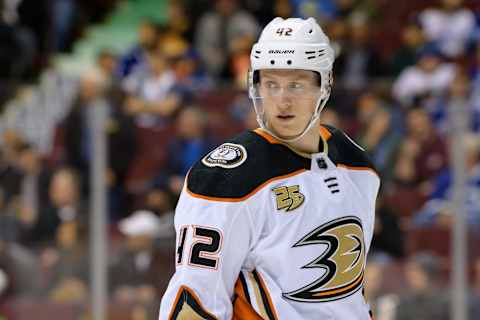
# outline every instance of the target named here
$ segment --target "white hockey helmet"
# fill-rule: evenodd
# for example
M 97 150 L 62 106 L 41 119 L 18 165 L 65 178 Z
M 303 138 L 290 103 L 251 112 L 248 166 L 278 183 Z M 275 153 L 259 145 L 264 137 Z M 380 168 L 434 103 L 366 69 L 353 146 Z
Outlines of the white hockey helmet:
M 303 19 L 297 18 L 284 19 L 277 16 L 263 30 L 257 43 L 253 45 L 250 56 L 251 64 L 248 78 L 249 96 L 253 101 L 259 125 L 278 139 L 288 142 L 298 140 L 309 130 L 318 118 L 330 95 L 332 80 L 332 70 L 334 59 L 334 51 L 330 45 L 330 41 L 314 18 Z M 256 86 L 259 80 L 259 75 L 258 71 L 263 69 L 293 69 L 308 70 L 316 72 L 320 75 L 321 83 L 317 105 L 310 121 L 304 130 L 297 136 L 288 140 L 279 138 L 267 128 L 262 106 L 262 98 L 259 94 Z

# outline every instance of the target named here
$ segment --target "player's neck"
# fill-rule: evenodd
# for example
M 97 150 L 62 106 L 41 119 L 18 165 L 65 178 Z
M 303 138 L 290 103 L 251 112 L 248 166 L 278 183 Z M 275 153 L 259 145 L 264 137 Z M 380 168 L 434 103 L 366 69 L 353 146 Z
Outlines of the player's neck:
M 277 138 L 273 136 L 266 130 L 259 128 L 254 131 L 256 132 L 265 138 L 269 141 L 275 141 L 286 146 L 294 152 L 304 157 L 309 158 L 311 157 L 311 154 L 322 152 L 328 153 L 328 146 L 326 138 L 321 136 L 320 124 L 315 124 L 303 137 L 295 141 L 291 142 L 287 142 Z
M 320 140 L 319 129 L 318 125 L 314 125 L 304 136 L 297 140 L 292 142 L 288 142 L 288 145 L 292 148 L 297 151 L 308 155 L 319 152 L 319 146 Z

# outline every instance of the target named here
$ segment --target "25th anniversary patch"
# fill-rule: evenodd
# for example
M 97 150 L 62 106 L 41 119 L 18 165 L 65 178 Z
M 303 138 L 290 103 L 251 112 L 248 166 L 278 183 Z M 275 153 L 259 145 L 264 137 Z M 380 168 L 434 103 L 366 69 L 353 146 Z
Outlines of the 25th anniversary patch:
M 202 159 L 202 163 L 207 166 L 211 167 L 234 168 L 240 166 L 247 158 L 247 153 L 245 148 L 241 145 L 230 143 L 225 143 L 220 146 L 208 154 Z

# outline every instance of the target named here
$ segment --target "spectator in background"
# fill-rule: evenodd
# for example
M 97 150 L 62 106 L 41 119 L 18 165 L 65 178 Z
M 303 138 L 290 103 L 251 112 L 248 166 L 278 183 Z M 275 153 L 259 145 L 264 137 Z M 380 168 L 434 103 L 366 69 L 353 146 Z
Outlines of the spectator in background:
M 345 49 L 349 46 L 350 36 L 350 27 L 346 18 L 339 18 L 333 20 L 326 25 L 328 34 L 330 35 L 330 41 L 331 45 L 334 50 L 337 61 L 333 70 L 334 74 L 333 78 L 340 80 L 345 66 L 340 66 L 339 69 L 337 63 L 339 58 L 345 55 Z M 343 86 L 335 85 L 332 89 L 330 100 L 330 104 L 335 105 L 335 109 L 341 116 L 345 122 L 350 122 L 354 116 L 356 111 L 355 107 L 359 92 L 354 92 Z
M 118 76 L 117 72 L 118 68 L 118 59 L 116 55 L 111 50 L 105 49 L 99 52 L 97 56 L 96 63 L 102 78 L 104 78 L 106 82 L 105 87 L 110 88 L 115 87 L 120 85 L 120 80 L 116 77 Z
M 375 256 L 370 257 L 365 272 L 365 294 L 366 300 L 370 306 L 374 319 L 381 320 L 393 320 L 395 315 L 395 308 L 398 302 L 398 297 L 394 294 L 385 293 L 385 289 L 383 286 L 385 277 L 386 267 L 388 266 L 388 262 L 381 259 Z
M 433 122 L 439 133 L 446 137 L 455 130 L 453 120 L 457 113 L 462 113 L 466 114 L 469 130 L 476 132 L 480 132 L 480 101 L 475 101 L 474 97 L 475 93 L 472 92 L 472 84 L 466 73 L 459 69 L 456 74 L 454 79 L 445 94 L 443 94 L 432 101 L 427 105 L 427 109 Z
M 136 211 L 131 216 L 120 221 L 118 226 L 125 239 L 125 245 L 115 257 L 109 273 L 111 280 L 110 282 L 113 298 L 116 302 L 140 305 L 148 309 L 153 306 L 157 306 L 158 297 L 162 295 L 165 290 L 168 283 L 168 277 L 173 273 L 174 263 L 169 263 L 170 259 L 159 253 L 154 246 L 154 240 L 160 229 L 158 217 L 151 212 L 145 211 Z
M 14 1 L 0 0 L 0 65 L 3 65 L 0 69 L 0 78 L 11 78 L 17 80 L 31 77 L 37 52 L 35 43 L 36 41 L 35 37 L 30 30 L 20 24 L 18 12 L 18 7 L 22 1 Z
M 116 88 L 112 88 L 107 92 L 106 81 L 99 73 L 87 73 L 82 78 L 78 95 L 64 121 L 63 125 L 65 132 L 65 147 L 67 164 L 77 170 L 84 179 L 82 186 L 82 194 L 87 196 L 89 189 L 89 175 L 90 165 L 93 161 L 93 144 L 91 132 L 91 126 L 95 112 L 93 105 L 99 98 L 106 102 L 107 112 L 106 132 L 107 136 L 107 182 L 109 189 L 109 209 L 111 218 L 115 219 L 125 215 L 122 211 L 126 209 L 123 203 L 124 199 L 123 189 L 128 169 L 133 158 L 135 150 L 135 138 L 133 122 L 125 113 L 123 109 L 124 99 L 123 94 Z
M 254 43 L 252 38 L 248 34 L 243 36 L 239 36 L 232 44 L 232 52 L 230 58 L 230 69 L 233 77 L 235 88 L 243 90 L 247 90 L 247 83 L 248 73 L 250 66 L 250 52 L 251 48 Z
M 135 117 L 137 125 L 144 127 L 163 127 L 169 123 L 171 119 L 181 106 L 182 98 L 174 89 L 176 81 L 172 68 L 161 47 L 158 47 L 153 50 L 149 51 L 147 57 L 147 64 L 143 67 L 138 69 L 125 80 L 124 87 L 127 93 L 126 106 L 127 113 Z
M 29 238 L 31 245 L 39 246 L 53 243 L 57 230 L 62 223 L 79 219 L 86 219 L 87 217 L 80 193 L 80 181 L 78 175 L 72 170 L 65 167 L 54 172 L 48 189 L 50 201 L 50 205 L 41 210 L 35 220 L 29 232 Z
M 460 58 L 465 52 L 473 34 L 476 23 L 474 14 L 471 10 L 464 6 L 464 0 L 441 0 L 441 6 L 437 8 L 433 8 L 427 9 L 420 13 L 419 18 L 422 27 L 428 41 L 431 41 L 437 44 L 442 54 L 449 58 Z
M 144 19 L 140 24 L 138 31 L 138 44 L 129 50 L 124 56 L 120 58 L 119 67 L 119 72 L 121 79 L 129 76 L 136 67 L 143 64 L 147 58 L 147 52 L 151 50 L 156 46 L 157 42 L 160 32 L 159 28 L 155 22 L 150 20 Z
M 158 218 L 158 231 L 156 235 L 155 234 L 157 240 L 170 240 L 175 237 L 174 226 L 174 202 L 170 193 L 163 188 L 154 187 L 148 191 L 145 199 L 145 203 L 144 207 L 149 211 L 155 214 Z
M 35 57 L 35 72 L 38 72 L 41 67 L 45 67 L 48 58 L 52 51 L 52 38 L 53 34 L 52 13 L 52 1 L 48 0 L 29 1 L 25 0 L 19 0 L 15 1 L 7 1 L 17 7 L 16 8 L 16 13 L 18 13 L 18 24 L 32 33 L 33 43 L 37 54 Z
M 2 238 L 11 241 L 20 241 L 22 233 L 24 235 L 24 227 L 17 215 L 17 213 L 12 206 L 7 206 L 5 202 L 4 197 L 3 185 L 0 185 L 0 234 Z
M 346 19 L 342 18 L 338 18 L 331 21 L 326 25 L 327 31 L 330 35 L 330 41 L 333 48 L 335 52 L 335 56 L 338 57 L 343 54 L 343 51 L 347 45 L 349 40 L 349 33 L 350 29 Z M 335 74 L 337 72 L 334 70 Z
M 421 226 L 438 224 L 443 226 L 450 227 L 452 223 L 453 215 L 455 215 L 453 204 L 453 174 L 451 169 L 447 168 L 440 173 L 433 181 L 432 186 L 432 191 L 429 195 L 429 200 L 417 214 L 414 220 L 416 224 Z M 451 141 L 451 143 L 460 143 L 464 144 L 466 151 L 466 159 L 465 168 L 468 178 L 468 182 L 466 186 L 465 202 L 466 212 L 466 218 L 470 227 L 474 227 L 478 229 L 480 226 L 480 217 L 479 213 L 480 203 L 480 136 L 473 134 L 468 134 L 459 141 Z
M 4 238 L 4 234 L 0 234 L 0 306 L 2 302 L 2 299 L 16 297 L 26 297 L 31 295 L 32 293 L 34 278 L 36 271 L 35 269 L 36 261 L 34 254 L 24 247 L 16 243 Z
M 396 211 L 392 210 L 386 203 L 382 192 L 376 203 L 376 215 L 374 229 L 374 235 L 371 247 L 371 254 L 389 259 L 398 259 L 404 257 L 405 237 L 404 231 L 402 228 L 400 218 Z
M 198 49 L 200 57 L 208 72 L 216 78 L 231 78 L 231 74 L 228 69 L 230 56 L 235 48 L 235 43 L 238 39 L 248 37 L 253 41 L 256 37 L 259 31 L 259 26 L 254 17 L 247 12 L 239 9 L 238 0 L 216 0 L 214 10 L 205 14 L 199 21 L 196 28 L 195 39 L 195 47 Z
M 196 92 L 204 90 L 207 90 L 212 87 L 212 81 L 209 75 L 203 70 L 199 66 L 198 56 L 193 49 L 189 49 L 173 59 L 173 65 L 176 82 L 177 83 L 173 90 L 185 95 L 185 100 L 192 100 L 191 96 Z
M 391 179 L 386 181 L 386 198 L 390 207 L 396 208 L 399 214 L 406 218 L 404 221 L 407 222 L 406 226 L 409 226 L 410 222 L 410 217 L 422 206 L 426 199 L 426 193 L 429 191 L 423 191 L 420 186 L 420 183 L 416 176 L 415 162 L 418 152 L 418 147 L 416 143 L 412 143 L 409 139 L 402 142 L 397 153 L 402 157 L 396 157 Z
M 40 158 L 40 154 L 29 144 L 24 144 L 19 151 L 18 163 L 23 176 L 21 183 L 21 200 L 22 206 L 26 208 L 26 210 L 31 212 L 32 216 L 36 217 L 38 210 L 46 205 L 48 194 L 46 190 L 50 179 L 50 173 Z
M 427 253 L 418 253 L 408 260 L 406 268 L 406 278 L 408 286 L 407 290 L 400 298 L 396 310 L 396 315 L 394 319 L 398 320 L 425 319 L 437 319 L 435 320 L 449 319 L 449 305 L 448 298 L 443 290 L 439 290 L 438 285 L 441 271 L 440 260 L 436 257 Z
M 206 115 L 199 109 L 195 107 L 190 107 L 183 110 L 179 115 L 176 121 L 176 136 L 171 139 L 167 147 L 168 160 L 166 165 L 159 176 L 155 178 L 154 185 L 162 187 L 169 191 L 173 195 L 175 199 L 178 198 L 183 187 L 183 183 L 186 175 L 191 166 L 213 148 L 214 144 L 207 135 L 206 129 L 207 123 Z
M 171 90 L 171 93 L 180 96 L 183 102 L 190 101 L 197 90 L 204 90 L 211 87 L 211 80 L 208 75 L 199 65 L 199 58 L 196 52 L 185 39 L 181 34 L 173 32 L 169 32 L 159 41 L 158 46 L 161 53 L 169 64 L 175 76 L 175 84 Z
M 331 21 L 331 20 L 348 18 L 359 6 L 359 4 L 366 4 L 355 0 L 326 0 L 322 1 L 304 0 L 291 0 L 292 4 L 294 8 L 295 16 L 300 16 L 304 18 L 307 18 L 311 16 L 316 18 L 321 21 Z M 370 2 L 369 5 L 373 5 Z
M 371 14 L 370 10 L 374 9 L 374 5 L 370 2 L 366 1 L 362 3 L 362 1 L 352 0 L 334 0 L 336 7 L 336 18 L 348 18 L 350 17 L 360 10 L 366 13 Z
M 447 148 L 444 140 L 435 129 L 426 111 L 420 108 L 416 108 L 409 111 L 406 117 L 407 133 L 406 131 L 405 143 L 411 143 L 411 153 L 414 157 L 414 167 L 418 181 L 423 182 L 433 177 L 446 167 L 448 162 Z
M 13 128 L 2 128 L 2 134 L 1 138 L 3 158 L 8 161 L 11 161 L 14 157 L 16 148 L 25 141 L 18 130 Z
M 11 239 L 19 241 L 23 240 L 24 233 L 26 229 L 30 229 L 38 218 L 41 209 L 48 205 L 48 187 L 50 179 L 50 173 L 40 160 L 40 156 L 32 146 L 26 143 L 23 143 L 18 146 L 18 155 L 16 165 L 19 171 L 19 194 L 13 198 L 8 209 L 13 211 L 20 227 L 18 235 Z
M 360 90 L 365 88 L 369 83 L 369 79 L 380 76 L 384 73 L 381 60 L 379 54 L 371 43 L 371 26 L 365 13 L 357 12 L 348 19 L 348 28 L 349 38 L 337 59 L 336 58 L 335 70 L 337 76 L 341 82 L 347 89 L 354 90 Z
M 336 17 L 337 11 L 337 1 L 333 0 L 322 1 L 304 0 L 294 0 L 290 1 L 293 7 L 294 17 L 301 17 L 305 19 L 309 17 L 315 17 L 319 21 L 332 20 Z
M 78 5 L 77 1 L 71 0 L 53 0 L 50 5 L 51 15 L 52 48 L 54 52 L 66 52 L 72 42 L 74 28 L 76 24 L 77 20 Z
M 379 96 L 373 92 L 368 92 L 359 96 L 358 103 L 357 116 L 359 127 L 359 131 L 357 135 L 357 140 L 367 151 L 378 169 L 384 174 L 389 172 L 393 165 L 393 157 L 402 137 L 401 115 L 379 98 Z
M 176 34 L 183 38 L 191 41 L 193 38 L 193 32 L 192 23 L 187 14 L 187 9 L 182 1 L 168 0 L 167 19 L 166 32 Z
M 183 0 L 181 1 L 184 5 L 187 18 L 191 24 L 191 29 L 187 36 L 187 40 L 191 43 L 195 42 L 194 41 L 196 29 L 198 25 L 198 21 L 202 18 L 204 14 L 208 12 L 212 8 L 213 0 Z M 172 0 L 173 3 L 178 1 Z
M 167 29 L 170 27 L 166 26 L 166 30 L 164 34 L 158 39 L 157 44 L 155 48 L 159 50 L 167 60 L 171 60 L 176 58 L 186 53 L 189 49 L 189 44 L 182 35 L 180 31 L 175 29 Z
M 88 170 L 92 155 L 92 143 L 90 135 L 90 125 L 94 116 L 93 109 L 89 107 L 100 98 L 104 93 L 106 84 L 102 75 L 98 72 L 89 72 L 81 75 L 80 83 L 77 96 L 74 100 L 69 112 L 66 116 L 63 125 L 65 129 L 65 143 L 64 147 L 66 152 L 66 160 L 68 165 L 76 169 L 84 177 L 88 176 Z
M 21 190 L 21 179 L 22 175 L 21 170 L 18 165 L 19 149 L 24 142 L 21 140 L 16 131 L 10 130 L 6 130 L 3 135 L 4 143 L 0 151 L 0 186 L 2 186 L 4 203 L 6 207 L 10 207 L 15 198 L 19 197 Z
M 388 203 L 395 207 L 402 216 L 409 217 L 422 206 L 431 190 L 431 185 L 430 180 L 445 168 L 446 168 L 448 159 L 445 142 L 434 128 L 428 115 L 425 110 L 418 108 L 414 108 L 407 113 L 406 118 L 406 134 L 401 143 L 395 156 L 395 161 L 393 166 L 391 182 L 387 187 L 386 192 Z
M 257 18 L 261 23 L 261 25 L 265 25 L 274 18 L 276 17 L 280 17 L 284 19 L 294 16 L 293 11 L 292 3 L 288 0 L 275 0 L 274 2 L 273 11 L 273 15 L 271 15 L 266 20 L 264 15 L 260 21 L 258 17 Z
M 261 1 L 253 0 L 243 0 L 242 3 L 245 9 L 253 15 L 258 23 L 262 26 L 265 25 L 276 17 L 279 16 L 283 18 L 287 18 L 293 16 L 292 11 L 292 7 L 289 0 L 265 0 Z M 281 12 L 285 13 L 285 12 L 289 13 L 287 15 L 281 14 Z M 284 9 L 278 10 L 279 7 L 283 7 Z M 287 6 L 289 10 L 284 10 Z
M 3 208 L 2 221 L 7 224 L 0 228 L 9 234 L 10 240 L 15 241 L 22 241 L 25 234 L 25 230 L 31 228 L 33 223 L 39 214 L 39 210 L 47 204 L 48 200 L 48 195 L 47 191 L 49 182 L 50 175 L 48 171 L 41 161 L 38 153 L 34 148 L 17 137 L 15 133 L 11 132 L 6 134 L 12 136 L 6 140 L 13 139 L 6 143 L 6 147 L 0 161 L 2 168 L 0 175 L 0 184 L 2 187 Z
M 55 232 L 55 244 L 42 250 L 39 257 L 40 261 L 39 265 L 41 272 L 37 274 L 36 282 L 37 288 L 37 294 L 42 297 L 47 296 L 49 300 L 55 303 L 86 303 L 89 296 L 88 288 L 89 260 L 87 253 L 87 248 L 86 231 L 84 225 L 87 221 L 82 220 L 82 216 L 62 221 Z
M 116 220 L 125 216 L 128 210 L 128 197 L 126 184 L 130 167 L 134 159 L 137 148 L 137 141 L 135 128 L 133 119 L 127 115 L 124 110 L 125 96 L 120 87 L 115 86 L 110 89 L 106 96 L 107 101 L 108 113 L 106 129 L 107 139 L 107 167 L 107 173 L 108 201 L 108 207 L 111 219 Z
M 393 84 L 392 93 L 393 97 L 404 106 L 410 106 L 420 99 L 423 98 L 437 95 L 447 88 L 453 80 L 455 73 L 455 66 L 444 62 L 440 53 L 435 46 L 427 45 L 419 51 L 416 64 L 403 70 Z
M 398 77 L 401 72 L 405 69 L 415 64 L 420 50 L 425 44 L 425 37 L 421 28 L 417 22 L 412 21 L 405 26 L 402 31 L 401 38 L 401 42 L 400 47 L 396 49 L 390 62 L 390 72 L 393 77 Z

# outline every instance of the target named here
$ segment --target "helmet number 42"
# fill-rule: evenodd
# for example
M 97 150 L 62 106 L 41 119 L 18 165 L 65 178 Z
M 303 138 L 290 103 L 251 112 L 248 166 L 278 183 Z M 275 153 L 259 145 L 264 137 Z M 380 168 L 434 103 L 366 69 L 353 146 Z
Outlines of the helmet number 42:
M 293 32 L 292 28 L 278 28 L 276 32 L 279 36 L 291 36 L 292 30 Z

